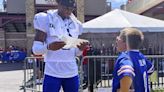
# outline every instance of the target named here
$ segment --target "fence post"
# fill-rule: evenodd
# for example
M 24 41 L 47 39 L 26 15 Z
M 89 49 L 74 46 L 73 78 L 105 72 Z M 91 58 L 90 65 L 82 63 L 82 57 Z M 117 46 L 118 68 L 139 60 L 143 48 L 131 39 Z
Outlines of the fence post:
M 36 90 L 36 61 L 34 59 L 33 66 L 33 89 Z M 34 92 L 35 92 L 35 91 L 34 90 Z
M 83 75 L 83 61 L 85 57 L 83 58 L 80 60 L 79 59 L 80 65 L 79 64 L 80 70 L 80 87 L 79 92 L 83 92 L 83 78 L 84 80 Z
M 25 58 L 24 63 L 24 67 L 23 65 L 24 71 L 24 87 L 23 90 L 24 88 L 24 92 L 26 92 L 26 64 L 27 58 Z

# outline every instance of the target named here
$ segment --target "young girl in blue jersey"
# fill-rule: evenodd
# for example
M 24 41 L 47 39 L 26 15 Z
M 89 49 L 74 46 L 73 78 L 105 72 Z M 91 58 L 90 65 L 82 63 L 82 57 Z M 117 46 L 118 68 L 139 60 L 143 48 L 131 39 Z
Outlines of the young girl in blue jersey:
M 152 73 L 154 68 L 150 61 L 147 60 L 144 56 L 139 50 L 140 47 L 144 39 L 144 37 L 143 33 L 139 30 L 135 28 L 126 28 L 122 30 L 121 30 L 120 34 L 116 39 L 116 43 L 117 51 L 121 53 L 120 54 L 117 59 L 115 63 L 114 71 L 113 75 L 114 75 L 112 92 L 150 92 L 148 84 L 148 75 Z

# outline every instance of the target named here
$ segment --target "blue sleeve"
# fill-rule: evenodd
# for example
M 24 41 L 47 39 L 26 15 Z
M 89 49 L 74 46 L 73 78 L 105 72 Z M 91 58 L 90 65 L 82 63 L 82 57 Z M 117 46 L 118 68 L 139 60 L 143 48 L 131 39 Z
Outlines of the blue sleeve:
M 117 72 L 117 74 L 119 78 L 120 79 L 121 79 L 126 76 L 128 76 L 132 78 L 135 76 L 133 65 L 133 63 L 128 59 L 122 59 L 119 63 L 119 68 Z
M 146 59 L 147 71 L 148 75 L 151 75 L 154 71 L 154 66 L 150 61 Z

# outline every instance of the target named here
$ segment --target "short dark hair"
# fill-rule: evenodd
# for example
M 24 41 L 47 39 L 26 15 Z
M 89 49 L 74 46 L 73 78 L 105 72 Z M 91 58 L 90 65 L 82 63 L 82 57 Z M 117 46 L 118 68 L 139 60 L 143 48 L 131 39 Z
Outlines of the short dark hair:
M 144 35 L 143 34 L 139 29 L 135 28 L 123 28 L 125 29 L 121 30 L 120 36 L 123 41 L 127 43 L 127 44 L 130 48 L 131 49 L 139 49 L 142 44 L 144 39 Z

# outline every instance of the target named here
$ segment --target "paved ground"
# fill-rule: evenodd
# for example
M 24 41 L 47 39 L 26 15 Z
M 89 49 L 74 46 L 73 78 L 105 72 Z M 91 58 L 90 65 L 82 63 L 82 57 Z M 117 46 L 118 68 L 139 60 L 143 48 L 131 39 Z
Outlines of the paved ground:
M 0 92 L 22 92 L 24 91 L 20 90 L 23 83 L 23 64 L 21 63 L 10 63 L 2 64 L 1 62 L 0 67 Z
M 23 92 L 23 90 L 21 90 L 23 83 L 24 74 L 23 71 L 23 63 L 8 63 L 4 64 L 0 63 L 0 92 Z M 99 89 L 95 92 L 112 92 L 108 90 L 111 90 L 109 89 L 100 89 L 102 88 Z M 43 86 L 39 85 L 41 86 L 36 88 L 42 89 L 41 87 Z M 87 89 L 82 92 L 88 92 Z M 26 91 L 29 92 L 31 91 Z M 39 86 L 38 84 L 37 86 Z M 62 90 L 61 92 L 63 92 Z

